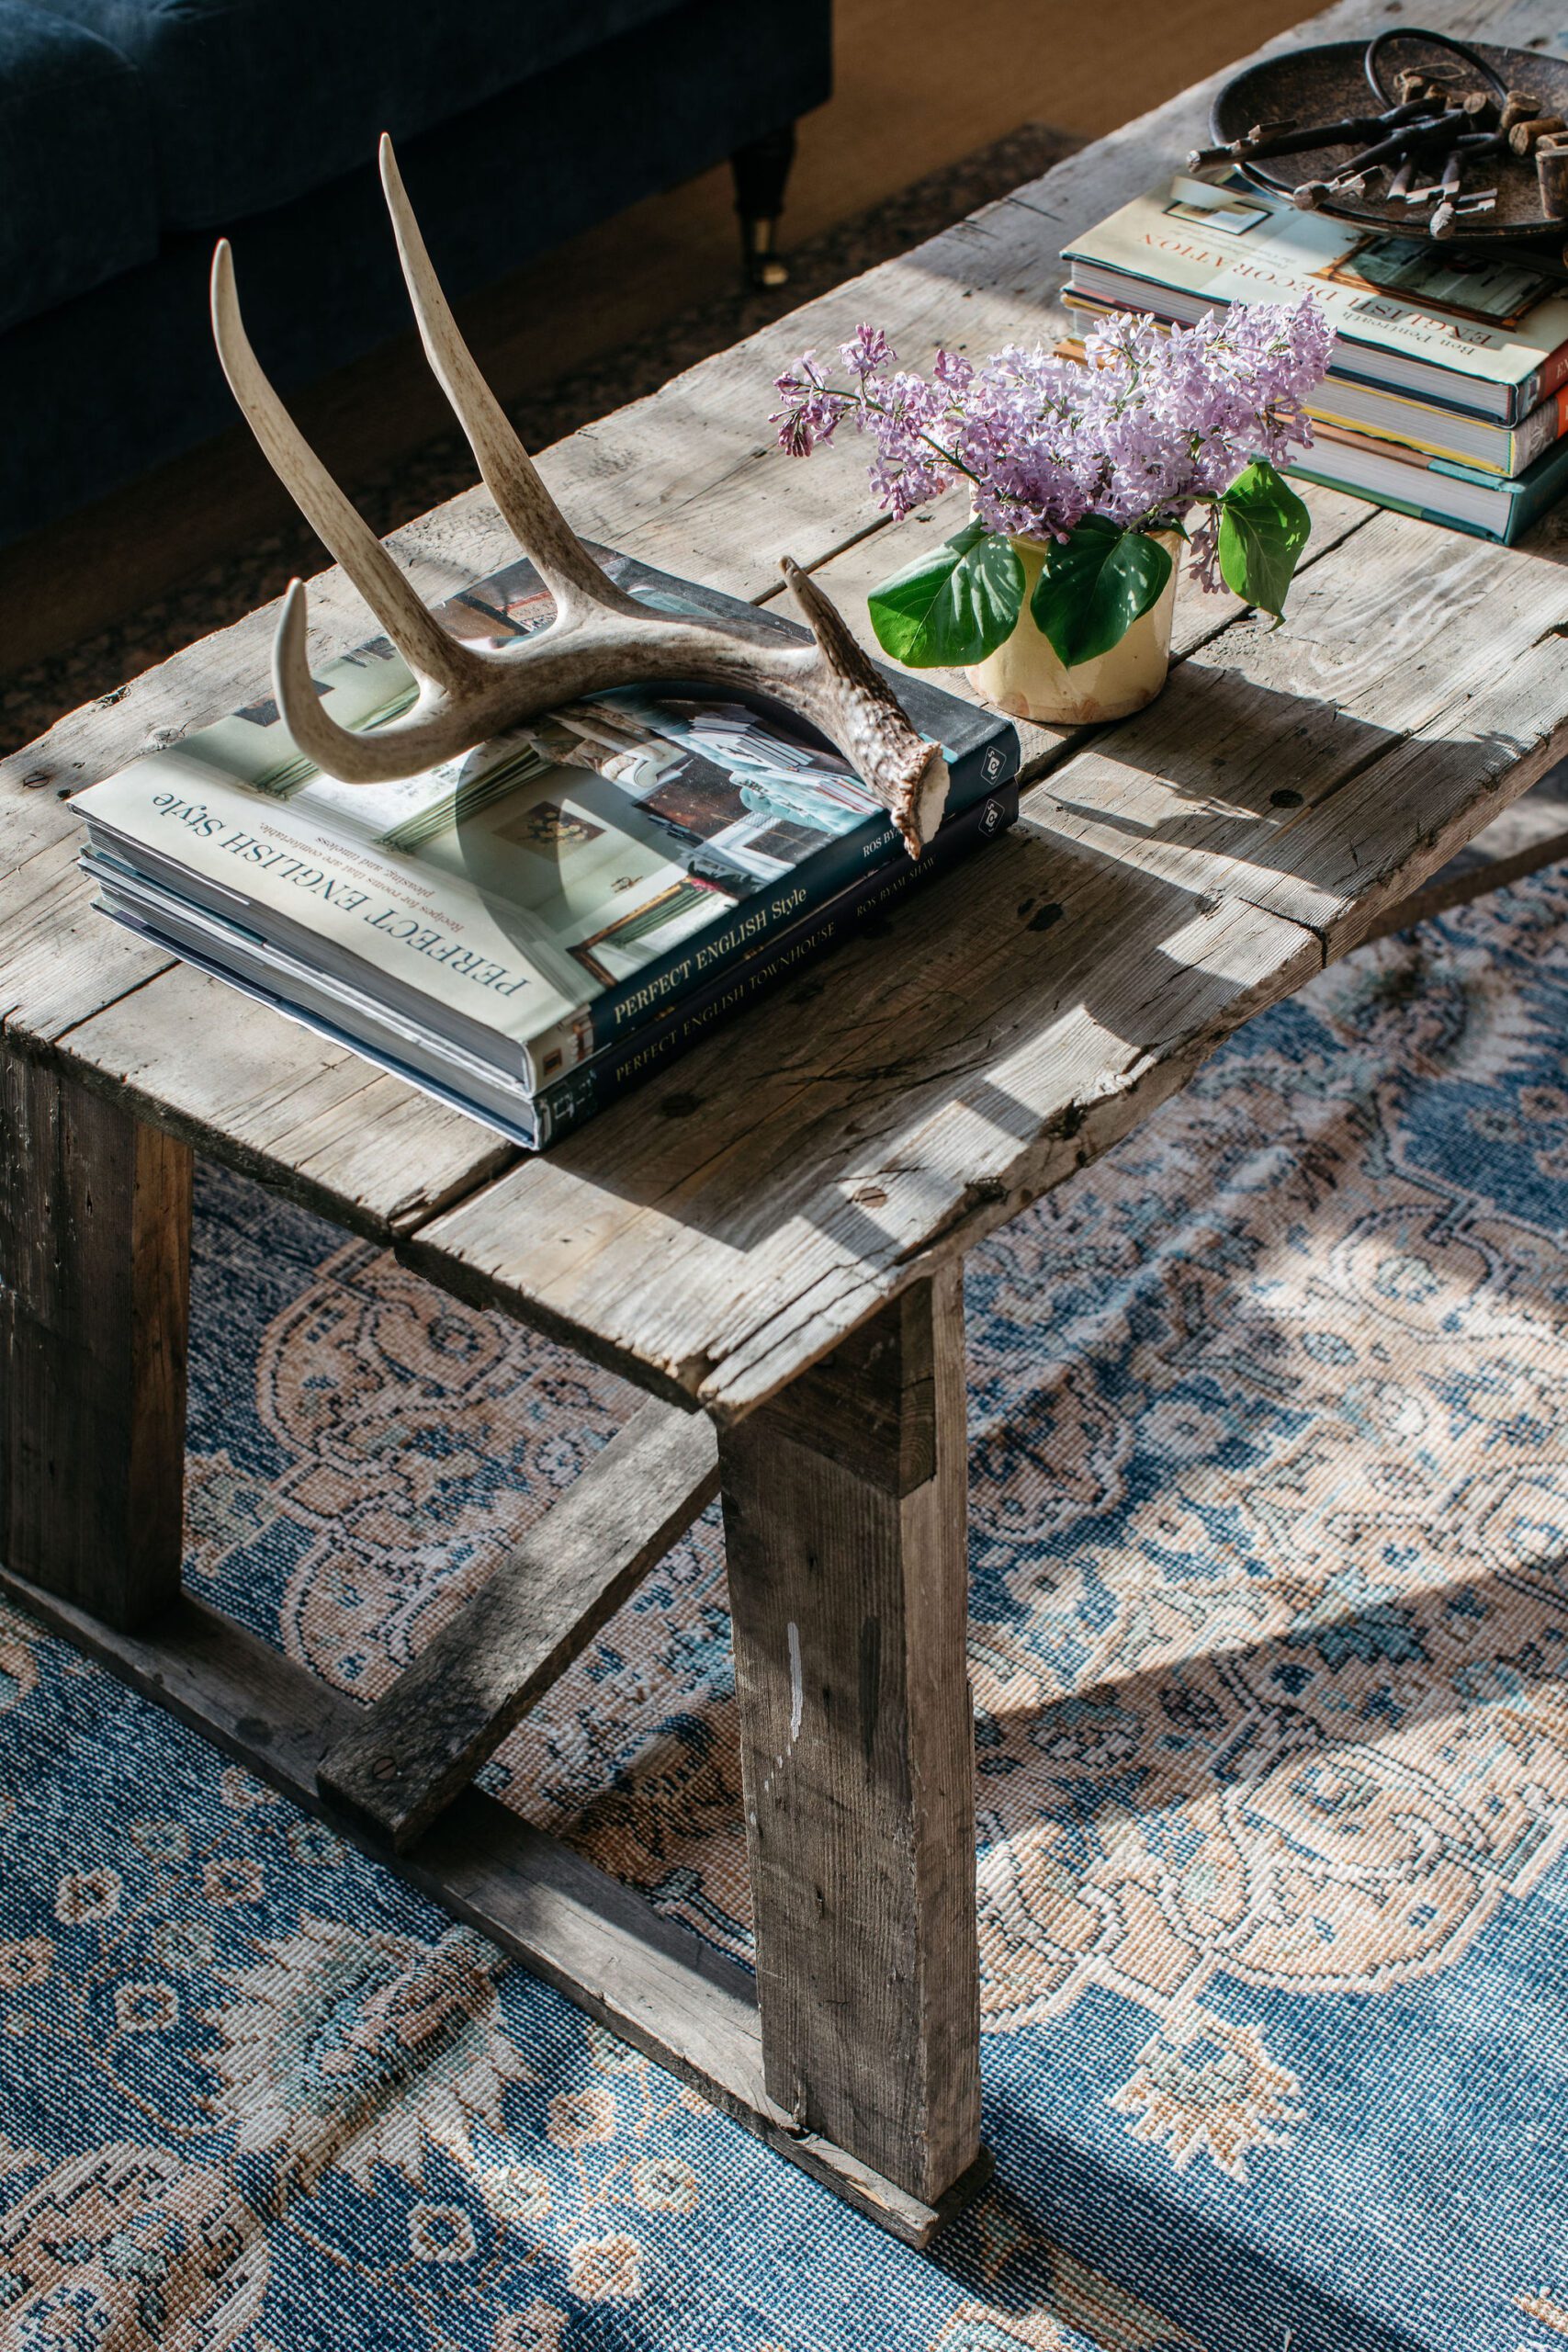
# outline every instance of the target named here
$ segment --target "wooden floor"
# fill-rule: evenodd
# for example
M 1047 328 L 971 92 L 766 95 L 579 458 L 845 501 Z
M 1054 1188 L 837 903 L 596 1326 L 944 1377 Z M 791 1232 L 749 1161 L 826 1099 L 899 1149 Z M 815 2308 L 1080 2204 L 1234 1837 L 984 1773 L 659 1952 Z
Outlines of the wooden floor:
M 1115 127 L 1312 11 L 1299 0 L 1099 0 L 1093 10 L 1069 11 L 1051 0 L 837 0 L 837 91 L 830 103 L 804 122 L 784 229 L 798 243 L 1032 120 L 1092 136 Z M 279 525 L 288 510 L 243 427 L 0 555 L 0 672 L 18 672 L 141 607 L 223 555 Z M 727 169 L 647 201 L 529 266 L 467 307 L 464 322 L 489 375 L 508 400 L 560 377 L 712 295 L 735 271 L 736 232 Z M 342 481 L 367 480 L 450 423 L 411 342 L 339 372 L 299 405 L 302 421 Z

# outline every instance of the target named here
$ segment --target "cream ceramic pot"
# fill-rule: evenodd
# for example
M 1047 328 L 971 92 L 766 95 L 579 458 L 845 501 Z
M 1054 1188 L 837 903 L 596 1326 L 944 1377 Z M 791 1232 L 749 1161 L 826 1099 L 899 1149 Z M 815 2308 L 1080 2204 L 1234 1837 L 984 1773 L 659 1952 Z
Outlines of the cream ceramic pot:
M 1180 541 L 1173 533 L 1156 535 L 1172 557 L 1171 574 L 1158 600 L 1109 652 L 1067 669 L 1032 618 L 1029 603 L 1040 576 L 1047 543 L 1027 537 L 1011 538 L 1025 572 L 1024 605 L 1010 638 L 982 662 L 968 669 L 966 676 L 988 703 L 1008 715 L 1043 723 L 1078 724 L 1116 719 L 1141 709 L 1159 693 L 1168 674 Z

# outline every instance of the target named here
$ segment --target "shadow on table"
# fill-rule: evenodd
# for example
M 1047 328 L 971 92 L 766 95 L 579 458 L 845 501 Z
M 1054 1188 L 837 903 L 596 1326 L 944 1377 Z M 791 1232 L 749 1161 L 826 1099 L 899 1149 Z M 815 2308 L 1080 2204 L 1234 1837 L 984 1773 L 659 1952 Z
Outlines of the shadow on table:
M 886 1264 L 917 1238 L 923 1176 L 933 1201 L 969 1182 L 1002 1177 L 1016 1155 L 1163 1058 L 1207 1051 L 1241 1015 L 1295 982 L 1287 967 L 1350 900 L 1393 878 L 1419 830 L 1431 832 L 1475 800 L 1480 774 L 1502 775 L 1525 747 L 1497 736 L 1420 745 L 1417 817 L 1404 773 L 1378 790 L 1380 768 L 1409 755 L 1404 738 L 1314 696 L 1285 692 L 1193 660 L 1176 673 L 1163 700 L 1031 790 L 1018 827 L 762 1003 L 732 1021 L 550 1155 L 550 1165 L 683 1225 L 749 1250 L 802 1216 L 852 1256 Z M 898 1221 L 879 1214 L 878 1174 L 898 1177 Z
M 1043 1122 L 1195 1029 L 1223 1035 L 1226 1006 L 1303 943 L 1237 904 L 1235 926 L 1247 935 L 1234 950 L 1202 920 L 1219 887 L 1238 901 L 1246 876 L 1187 853 L 1201 844 L 1266 872 L 1284 833 L 1280 811 L 1223 801 L 1173 754 L 1157 821 L 1117 818 L 1089 839 L 1070 803 L 1064 813 L 1052 779 L 1028 794 L 1019 826 L 692 1051 L 550 1155 L 552 1165 L 745 1248 L 796 1214 L 827 1214 L 847 1240 L 858 1230 L 871 1248 L 890 1239 L 872 1201 L 823 1198 L 847 1169 L 927 1164 L 902 1148 L 953 1104 L 1020 1144 L 1036 1138 Z M 1327 707 L 1251 689 L 1230 718 L 1234 731 L 1280 738 L 1281 707 L 1293 727 L 1309 730 L 1335 723 Z M 1363 768 L 1393 737 L 1357 726 L 1345 762 Z M 1137 863 L 1134 844 L 1168 836 L 1183 857 Z M 934 1177 L 951 1155 L 939 1131 L 928 1158 Z M 1240 704 L 1242 690 L 1227 679 L 1217 691 Z

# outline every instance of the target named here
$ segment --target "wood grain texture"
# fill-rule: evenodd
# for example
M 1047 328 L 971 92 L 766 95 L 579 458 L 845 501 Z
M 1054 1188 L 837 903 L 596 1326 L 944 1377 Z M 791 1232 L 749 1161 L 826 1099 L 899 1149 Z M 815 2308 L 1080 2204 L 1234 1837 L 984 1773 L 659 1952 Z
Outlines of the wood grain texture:
M 454 1798 L 545 1690 L 559 1677 L 718 1491 L 716 1436 L 705 1418 L 649 1400 L 584 1470 L 568 1493 L 531 1529 L 516 1552 L 437 1634 L 329 1754 L 317 1777 L 324 1800 L 368 1838 L 400 1848 L 410 1845 Z
M 1520 548 L 1509 549 L 1385 513 L 1302 572 L 1284 631 L 1248 623 L 1228 628 L 1180 665 L 1159 700 L 1055 769 L 1048 781 L 1061 837 L 1200 894 L 1221 890 L 1311 928 L 1332 948 L 1462 844 L 1560 757 L 1568 708 L 1568 514 L 1559 508 Z
M 878 651 L 866 608 L 865 598 L 881 581 L 956 531 L 967 518 L 967 501 L 956 492 L 904 520 L 868 533 L 818 565 L 815 574 L 874 653 Z M 1171 650 L 1173 664 L 1182 661 L 1249 610 L 1228 588 L 1206 594 L 1184 568 L 1179 579 Z M 1371 518 L 1367 503 L 1311 482 L 1298 485 L 1312 514 L 1312 533 L 1298 567 L 1298 576 Z M 1015 720 L 1022 750 L 1021 775 L 1024 782 L 1036 780 L 1065 762 L 1073 751 L 1094 737 L 1095 729 Z M 942 669 L 923 673 L 948 691 L 983 707 L 983 698 L 962 669 Z
M 287 1196 L 374 1240 L 387 1242 L 517 1161 L 517 1148 L 492 1131 L 193 968 L 175 965 L 152 985 L 127 994 L 69 1030 L 57 1046 L 58 1060 L 89 1087 L 102 1087 L 168 1132 Z M 117 928 L 95 913 L 89 920 L 105 931 Z
M 1568 763 L 1560 763 L 1416 890 L 1384 910 L 1366 933 L 1367 941 L 1397 933 L 1505 886 L 1543 867 L 1568 859 Z
M 0 1051 L 0 1556 L 41 1584 L 123 1628 L 152 1619 L 178 1591 L 181 1565 L 191 1162 L 185 1148 L 41 1066 Z
M 145 1115 L 366 1232 L 404 1235 L 410 1258 L 439 1282 L 530 1319 L 651 1388 L 736 1419 L 775 1392 L 936 1258 L 961 1249 L 1116 1137 L 1189 1074 L 1229 1029 L 1356 939 L 1529 785 L 1556 755 L 1568 707 L 1561 526 L 1511 552 L 1315 493 L 1321 529 L 1283 632 L 1269 637 L 1232 606 L 1181 608 L 1185 659 L 1158 705 L 1084 744 L 1030 739 L 1029 758 L 1045 779 L 1016 836 L 790 995 L 739 1023 L 540 1162 L 515 1165 L 489 1134 L 198 984 L 96 935 L 64 844 L 72 819 L 51 794 L 231 707 L 262 673 L 273 616 L 254 616 L 70 721 L 0 775 L 0 831 L 27 916 L 0 933 L 0 1005 L 22 1050 L 53 1050 L 86 1081 L 130 1085 Z M 784 548 L 846 592 L 857 568 L 893 559 L 893 537 L 870 513 L 852 435 L 799 465 L 774 450 L 764 421 L 769 379 L 806 345 L 829 349 L 863 316 L 885 322 L 907 359 L 1058 332 L 1061 242 L 1179 161 L 1203 124 L 1210 86 L 1202 85 L 926 245 L 817 301 L 546 454 L 541 469 L 578 528 L 755 599 L 772 596 Z M 488 502 L 470 493 L 399 534 L 398 551 L 427 600 L 498 561 L 509 545 Z M 1519 40 L 1555 29 L 1550 0 L 1441 0 L 1442 24 Z M 367 625 L 339 577 L 312 589 L 318 650 L 338 650 Z M 1382 1 L 1347 0 L 1285 44 L 1383 23 Z M 234 1079 L 194 1042 L 205 1022 L 233 1036 Z M 24 855 L 8 847 L 14 812 L 26 800 Z
M 971 2166 L 979 2147 L 978 1975 L 975 1920 L 973 1727 L 965 1668 L 967 1476 L 961 1285 L 955 1270 L 913 1286 L 850 1342 L 844 1365 L 830 1359 L 720 1441 L 762 2041 L 769 2092 L 777 2104 L 925 2199 L 935 2199 Z
M 398 1874 L 504 1950 L 596 2019 L 681 2078 L 788 2160 L 906 2243 L 922 2246 L 990 2172 L 984 2154 L 942 2201 L 920 2200 L 818 2134 L 802 2131 L 767 2096 L 755 1988 L 747 1973 L 566 1846 L 532 1828 L 490 1796 L 468 1790 L 414 1854 L 393 1859 Z M 222 1614 L 184 1595 L 143 1633 L 118 1631 L 0 1564 L 0 1591 L 308 1811 L 321 1813 L 315 1775 L 331 1745 L 348 1732 L 355 1704 Z
M 923 1256 L 954 1253 L 1094 1157 L 1180 1085 L 1231 1027 L 1322 965 L 1320 943 L 1302 927 L 1229 898 L 1195 911 L 1191 894 L 1061 842 L 1044 786 L 1026 797 L 1019 824 L 923 900 L 911 901 L 755 1017 L 745 1016 L 544 1159 L 527 1161 L 410 1238 L 402 1254 L 439 1284 L 543 1322 L 634 1378 L 660 1375 L 694 1394 L 721 1420 L 735 1419 L 781 1388 L 913 1277 Z

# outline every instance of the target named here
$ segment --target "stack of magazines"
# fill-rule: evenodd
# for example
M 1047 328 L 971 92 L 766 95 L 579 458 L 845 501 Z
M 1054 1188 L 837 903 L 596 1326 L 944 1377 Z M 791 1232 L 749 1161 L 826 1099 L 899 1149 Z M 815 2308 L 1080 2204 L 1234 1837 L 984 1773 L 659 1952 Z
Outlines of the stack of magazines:
M 1219 183 L 1180 175 L 1118 211 L 1064 251 L 1072 271 L 1064 299 L 1089 321 L 1111 309 L 1131 309 L 1181 325 L 1235 301 L 1293 303 L 1311 293 L 1329 313 L 1337 336 L 1330 373 L 1308 404 L 1315 442 L 1291 471 L 1383 504 L 1510 544 L 1568 489 L 1568 288 L 1526 251 L 1466 248 L 1371 233 L 1290 204 L 1230 174 Z
M 780 981 L 1007 828 L 1017 816 L 1020 743 L 1011 723 L 920 681 L 899 679 L 898 693 L 913 725 L 945 750 L 952 777 L 944 821 L 918 861 L 839 752 L 784 712 L 698 687 L 611 691 L 560 708 L 420 775 L 375 786 L 339 784 L 299 756 L 268 698 L 77 795 L 100 906 L 132 930 L 536 1149 L 544 1148 Z M 389 642 L 379 639 L 324 666 L 315 681 L 328 710 L 345 726 L 366 729 L 410 706 L 415 684 Z M 468 641 L 498 647 L 549 621 L 554 607 L 529 563 L 521 561 L 444 606 L 446 623 Z M 756 611 L 602 550 L 612 577 L 655 608 L 684 612 Z

